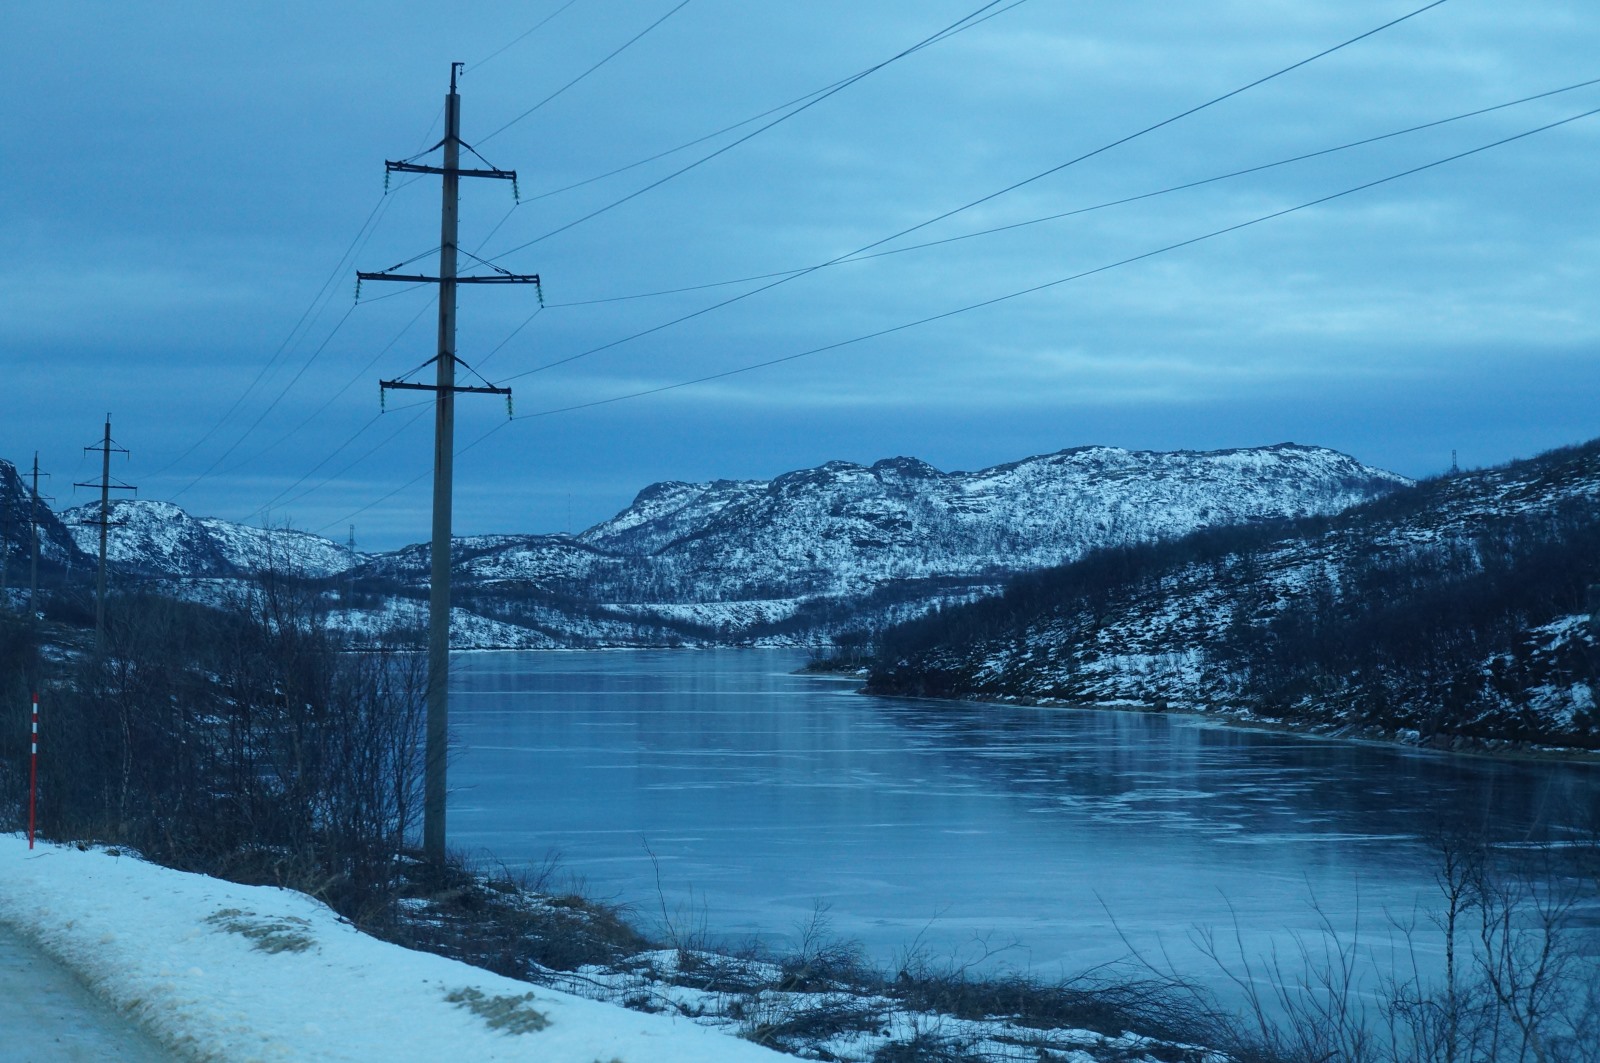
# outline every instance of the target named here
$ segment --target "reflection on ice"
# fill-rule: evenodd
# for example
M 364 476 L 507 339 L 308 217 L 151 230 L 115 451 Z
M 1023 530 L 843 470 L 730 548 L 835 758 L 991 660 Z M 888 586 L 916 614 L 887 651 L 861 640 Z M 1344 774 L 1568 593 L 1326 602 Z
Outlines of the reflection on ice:
M 1540 835 L 1574 803 L 1598 799 L 1600 771 L 1578 765 L 1520 765 L 1224 728 L 1191 718 L 1132 713 L 974 706 L 858 697 L 843 684 L 787 674 L 803 660 L 783 652 L 475 654 L 451 695 L 459 757 L 452 763 L 452 843 L 489 852 L 510 866 L 538 864 L 553 850 L 590 890 L 648 912 L 690 905 L 715 933 L 780 938 L 805 921 L 817 899 L 830 904 L 832 924 L 888 964 L 914 941 L 951 954 L 979 939 L 1016 941 L 997 961 L 1044 975 L 1120 958 L 1129 944 L 1195 962 L 1192 926 L 1235 927 L 1249 946 L 1267 949 L 1318 928 L 1311 896 L 1338 930 L 1432 903 L 1432 871 L 1422 838 L 1452 821 L 1509 841 Z

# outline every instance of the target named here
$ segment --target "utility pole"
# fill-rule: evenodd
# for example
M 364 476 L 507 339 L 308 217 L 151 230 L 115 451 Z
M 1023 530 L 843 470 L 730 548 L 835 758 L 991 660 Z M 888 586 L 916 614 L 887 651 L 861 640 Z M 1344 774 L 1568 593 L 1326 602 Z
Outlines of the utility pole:
M 343 598 L 343 603 L 346 609 L 352 608 L 353 596 L 353 574 L 355 570 L 356 543 L 355 526 L 352 522 L 348 527 L 347 549 L 350 566 L 345 573 L 345 584 Z
M 9 579 L 9 567 L 11 556 L 11 531 L 15 506 L 15 495 L 22 489 L 20 475 L 15 475 L 16 485 L 14 491 L 7 477 L 0 476 L 0 493 L 4 494 L 5 508 L 3 527 L 0 531 L 0 604 L 9 602 L 4 593 Z M 14 465 L 11 471 L 15 474 Z
M 511 389 L 492 386 L 462 386 L 455 384 L 457 363 L 472 371 L 456 354 L 456 287 L 464 283 L 519 283 L 540 286 L 538 275 L 516 275 L 487 262 L 493 275 L 461 276 L 457 274 L 459 181 L 462 176 L 511 180 L 516 194 L 516 171 L 460 168 L 460 151 L 464 147 L 487 165 L 487 161 L 460 138 L 460 100 L 457 90 L 457 75 L 464 63 L 451 63 L 450 89 L 445 101 L 445 131 L 443 139 L 423 155 L 443 147 L 442 167 L 422 165 L 408 160 L 386 162 L 386 175 L 398 172 L 442 175 L 440 264 L 438 276 L 396 273 L 405 264 L 377 273 L 358 272 L 358 296 L 361 280 L 381 280 L 439 284 L 439 311 L 435 382 L 430 385 L 400 380 L 380 380 L 380 393 L 393 389 L 432 391 L 436 397 L 431 556 L 429 661 L 424 766 L 424 859 L 437 870 L 445 863 L 448 731 L 449 616 L 450 608 L 454 396 L 461 392 L 506 395 L 509 412 Z
M 37 615 L 38 562 L 39 556 L 38 515 L 40 499 L 38 481 L 41 474 L 38 465 L 38 452 L 35 450 L 32 471 L 32 492 L 30 524 L 31 530 L 31 546 L 29 616 Z M 51 474 L 45 473 L 46 478 Z
M 111 490 L 137 491 L 136 487 L 118 481 L 113 483 L 110 473 L 110 455 L 114 452 L 128 454 L 127 450 L 115 445 L 111 436 L 111 422 L 109 412 L 106 416 L 103 439 L 99 445 L 87 445 L 84 452 L 97 451 L 102 454 L 102 477 L 98 484 L 94 482 L 79 482 L 73 486 L 90 487 L 99 486 L 102 492 L 99 520 L 84 520 L 84 524 L 99 527 L 99 561 L 96 604 L 96 656 L 102 655 L 104 648 L 104 623 L 107 577 L 107 539 L 109 526 L 124 523 L 111 521 L 109 495 Z

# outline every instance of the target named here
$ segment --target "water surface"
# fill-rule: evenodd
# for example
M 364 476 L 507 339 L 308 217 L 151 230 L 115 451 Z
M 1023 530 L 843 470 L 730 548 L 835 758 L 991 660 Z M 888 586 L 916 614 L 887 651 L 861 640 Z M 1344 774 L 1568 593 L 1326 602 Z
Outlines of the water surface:
M 1206 966 L 1195 945 L 1195 927 L 1216 927 L 1254 952 L 1294 950 L 1296 933 L 1316 937 L 1322 915 L 1341 933 L 1373 942 L 1435 898 L 1428 838 L 1446 825 L 1464 825 L 1509 842 L 1542 839 L 1600 800 L 1600 769 L 1585 765 L 1503 762 L 1219 726 L 1197 718 L 1122 712 L 1024 708 L 862 697 L 853 682 L 793 675 L 804 656 L 784 651 L 615 651 L 463 654 L 452 681 L 451 843 L 515 866 L 537 865 L 551 851 L 597 895 L 628 903 L 645 919 L 734 941 L 751 935 L 779 944 L 824 903 L 836 932 L 862 940 L 875 960 L 895 964 L 909 949 L 974 958 L 999 948 L 997 962 L 1051 976 L 1124 956 L 1131 947 L 1192 972 Z

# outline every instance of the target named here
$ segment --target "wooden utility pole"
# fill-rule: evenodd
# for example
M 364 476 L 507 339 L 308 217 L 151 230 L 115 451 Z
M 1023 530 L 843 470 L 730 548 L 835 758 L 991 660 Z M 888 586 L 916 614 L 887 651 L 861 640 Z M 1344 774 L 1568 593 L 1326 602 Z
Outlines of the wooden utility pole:
M 443 147 L 442 167 L 423 165 L 407 160 L 386 162 L 386 173 L 402 172 L 442 175 L 440 264 L 438 276 L 396 273 L 400 266 L 376 273 L 357 272 L 358 283 L 369 279 L 439 284 L 439 315 L 435 381 L 432 385 L 398 380 L 380 380 L 380 388 L 433 391 L 436 398 L 430 592 L 429 662 L 424 763 L 424 858 L 437 869 L 445 863 L 448 732 L 449 617 L 451 593 L 451 529 L 453 494 L 453 445 L 454 395 L 460 392 L 501 394 L 510 402 L 510 388 L 456 385 L 456 365 L 471 369 L 456 356 L 456 287 L 463 283 L 525 283 L 540 287 L 538 275 L 514 275 L 488 262 L 492 276 L 458 276 L 458 223 L 459 181 L 462 176 L 504 179 L 516 182 L 516 172 L 496 169 L 460 169 L 460 150 L 465 147 L 481 160 L 482 156 L 460 139 L 460 98 L 457 91 L 457 75 L 462 63 L 452 63 L 449 92 L 445 101 L 445 132 L 443 140 L 428 152 Z
M 84 487 L 100 486 L 101 494 L 100 514 L 98 520 L 84 520 L 84 524 L 99 527 L 99 560 L 96 603 L 96 633 L 95 648 L 97 656 L 104 652 L 104 624 L 107 578 L 107 543 L 109 526 L 122 523 L 110 520 L 109 493 L 113 490 L 137 491 L 134 486 L 112 481 L 110 474 L 110 455 L 114 452 L 128 454 L 127 450 L 115 445 L 111 436 L 111 422 L 109 412 L 106 416 L 103 439 L 100 444 L 84 446 L 85 452 L 96 451 L 102 453 L 102 476 L 100 482 L 81 482 L 74 485 Z

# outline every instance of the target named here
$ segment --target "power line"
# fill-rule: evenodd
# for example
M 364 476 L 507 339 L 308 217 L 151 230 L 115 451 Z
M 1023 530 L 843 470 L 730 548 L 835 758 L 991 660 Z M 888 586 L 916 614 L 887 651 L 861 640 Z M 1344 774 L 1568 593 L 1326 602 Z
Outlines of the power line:
M 991 0 L 976 11 L 912 46 L 852 77 L 770 122 L 687 165 L 652 182 L 610 203 L 493 257 L 499 259 L 536 244 L 618 207 L 696 168 L 818 104 L 873 73 L 930 45 L 1003 1 Z M 1014 7 L 1025 0 L 1016 0 L 1010 5 Z M 1441 4 L 1447 0 L 1434 0 Z
M 818 88 L 744 119 L 631 163 L 561 187 L 527 197 L 523 202 L 528 203 L 553 196 L 606 179 L 677 153 L 804 102 L 836 88 L 842 87 L 871 73 L 876 68 L 867 68 Z M 911 51 L 917 51 L 969 30 L 1028 1 L 1014 0 L 999 10 L 991 12 L 918 44 Z
M 364 424 L 308 471 L 262 506 L 255 510 L 245 519 L 249 520 L 270 510 L 371 428 L 385 413 L 380 413 Z M 286 500 L 284 505 L 291 505 L 308 497 L 335 481 L 392 441 L 418 419 L 414 416 L 360 457 L 306 491 Z M 540 307 L 479 361 L 478 366 L 483 366 L 545 309 Z M 398 342 L 401 336 L 397 336 L 364 366 L 355 379 L 366 373 L 377 360 Z M 387 408 L 386 413 L 395 413 L 428 405 L 425 401 L 417 403 Z M 428 307 L 424 306 L 407 326 L 408 330 Z M 347 384 L 332 398 L 336 398 L 352 385 Z M 303 428 L 316 416 L 314 415 L 299 427 Z M 420 481 L 421 475 L 409 483 Z
M 572 6 L 578 0 L 569 0 L 563 5 L 527 30 L 485 57 L 471 64 L 464 69 L 463 73 L 474 71 L 479 67 L 483 66 L 531 35 Z
M 968 210 L 1186 118 L 1325 57 L 1443 4 L 1449 0 L 1431 0 L 1431 2 L 1406 14 L 1245 84 L 1020 181 L 824 262 L 778 278 L 758 287 L 636 333 L 546 364 L 507 379 L 514 380 L 592 355 L 699 317 L 859 255 Z M 511 250 L 515 251 L 546 238 L 541 237 Z M 546 237 L 562 230 L 553 230 Z
M 333 284 L 343 273 L 348 263 L 360 252 L 375 233 L 384 213 L 393 201 L 390 197 L 391 191 L 398 193 L 409 181 L 392 190 L 386 187 L 384 193 L 374 205 L 351 242 L 287 335 L 246 388 L 217 421 L 198 439 L 180 454 L 151 475 L 158 476 L 172 468 L 192 453 L 227 422 L 297 340 L 297 334 L 303 341 L 302 326 L 308 331 L 310 327 L 326 308 L 324 299 Z M 443 112 L 442 106 L 421 141 L 425 144 Z
M 414 414 L 392 432 L 359 457 L 353 460 L 311 488 L 285 501 L 284 505 L 293 505 L 345 475 L 391 442 L 419 419 L 431 403 L 427 400 L 396 409 L 417 409 Z M 344 443 L 332 451 L 316 466 L 279 495 L 262 510 L 268 509 L 286 494 L 302 483 L 356 440 L 386 414 L 377 414 Z M 428 473 L 424 472 L 408 482 L 407 486 L 427 477 Z M 356 511 L 358 515 L 365 509 Z
M 786 363 L 922 326 L 1100 274 L 1292 214 L 1466 158 L 1600 113 L 1599 107 L 1501 139 L 1318 198 L 1057 279 L 894 326 L 795 353 L 683 381 L 601 399 L 516 416 L 511 420 L 520 421 L 558 415 L 667 392 Z M 400 494 L 426 477 L 422 473 L 359 508 L 317 529 L 324 530 L 345 522 Z M 512 423 L 504 420 L 455 452 L 458 457 L 473 449 Z
M 479 143 L 484 143 L 526 118 L 589 76 L 660 25 L 687 5 L 691 0 L 681 0 L 678 4 L 651 24 L 574 78 L 517 116 L 478 140 Z
M 287 351 L 334 281 L 339 277 L 364 236 L 369 236 L 369 227 L 375 228 L 375 221 L 389 201 L 387 193 L 377 201 L 348 247 L 284 339 L 245 389 L 213 425 L 181 453 L 150 475 L 159 476 L 176 465 L 191 454 L 224 426 Z
M 567 185 L 528 197 L 515 204 L 492 226 L 479 245 L 480 250 L 523 205 L 553 196 L 606 179 L 677 153 L 822 95 L 872 73 L 872 67 L 823 86 L 752 116 L 631 163 Z M 1012 0 L 1006 6 L 961 24 L 914 46 L 911 51 L 918 51 L 982 24 L 1023 4 L 1029 0 Z M 675 177 L 688 170 L 691 166 L 668 178 Z
M 339 398 L 353 386 L 390 350 L 412 329 L 432 303 L 425 303 L 417 312 L 387 344 L 375 354 L 342 386 L 327 397 L 322 404 L 309 414 L 296 426 L 250 457 L 243 460 L 225 472 L 231 473 L 247 466 L 260 459 L 280 445 L 297 435 L 318 418 Z M 256 512 L 260 513 L 271 507 L 271 503 Z
M 1483 115 L 1599 84 L 1599 77 L 1502 103 L 1313 151 L 1139 194 L 1106 201 L 1092 205 L 930 241 L 834 260 L 811 267 L 801 267 L 682 287 L 616 296 L 548 303 L 549 309 L 561 309 L 643 299 L 691 292 L 800 274 L 807 270 L 870 260 L 944 245 L 1059 220 L 1191 189 L 1360 147 Z
M 354 312 L 357 304 L 352 303 L 330 332 L 277 395 L 234 442 L 227 447 L 208 467 L 187 484 L 169 497 L 173 502 L 215 471 L 262 422 L 278 405 L 322 353 Z
M 216 471 L 219 465 L 251 435 L 283 400 L 322 354 L 352 315 L 360 299 L 360 283 L 358 279 L 356 299 L 292 377 L 248 427 L 204 470 L 192 480 L 170 496 L 169 500 L 174 501 Z M 251 458 L 234 465 L 228 472 L 236 471 L 268 452 L 303 428 L 312 418 L 308 418 L 305 422 L 268 446 Z M 432 248 L 390 268 L 395 269 L 437 252 L 439 248 Z M 319 413 L 354 383 L 354 377 L 318 409 Z M 415 316 L 383 350 L 388 350 L 415 322 Z M 354 248 L 355 254 L 365 247 L 367 240 L 362 240 L 359 247 Z M 352 254 L 347 251 L 345 258 L 339 264 L 341 269 Z M 318 318 L 329 304 L 325 301 L 317 314 Z M 372 302 L 385 297 L 380 296 L 367 301 Z M 402 291 L 414 290 L 415 285 Z M 328 283 L 324 283 L 324 292 L 328 287 Z M 368 368 L 374 363 L 368 362 Z M 372 235 L 369 231 L 367 239 Z
M 506 379 L 506 383 L 559 365 L 568 363 L 608 349 L 698 317 L 779 285 L 837 263 L 855 257 L 900 237 L 957 214 L 1047 176 L 1098 155 L 1130 141 L 1183 119 L 1292 71 L 1298 69 L 1417 16 L 1445 3 L 1448 0 L 1431 0 L 1433 1 L 1408 13 L 1323 50 L 1223 94 L 1215 97 L 1161 121 L 1145 127 L 1135 132 L 1045 171 L 986 196 L 932 218 L 906 229 L 820 264 L 785 274 L 770 283 L 691 313 L 642 331 L 562 359 L 539 366 Z M 851 343 L 859 342 L 931 321 L 952 315 L 947 313 L 929 318 L 924 321 L 913 322 L 891 329 L 805 352 L 776 359 L 729 371 L 675 384 L 640 391 L 593 402 L 544 411 L 534 414 L 522 415 L 518 420 L 536 416 L 547 416 L 553 414 L 578 410 L 658 393 L 741 373 L 818 353 Z M 887 65 L 953 32 L 995 6 L 995 2 L 985 5 L 972 14 L 912 47 L 852 78 L 847 79 L 836 88 L 808 103 L 808 107 L 870 73 Z M 708 156 L 698 161 L 704 162 L 778 123 L 773 122 Z M 374 505 L 381 503 L 417 481 L 413 480 L 350 515 L 357 515 Z M 556 233 L 553 231 L 494 257 L 502 258 Z M 461 450 L 464 452 L 472 448 L 509 422 L 502 423 Z M 698 162 L 633 194 L 631 198 L 699 164 Z M 1191 240 L 1128 260 L 1133 261 L 1195 242 Z M 1024 0 L 1016 0 L 1016 2 L 994 14 L 1000 14 Z M 1093 272 L 1098 272 L 1126 263 L 1117 263 Z M 1028 292 L 1019 292 L 1005 298 L 1014 298 Z M 965 309 L 975 309 L 984 303 L 972 306 L 956 312 L 965 312 Z M 777 120 L 781 121 L 799 112 L 798 110 Z M 619 200 L 611 206 L 619 205 L 627 200 Z M 1074 278 L 1068 278 L 1051 284 L 1058 284 Z M 569 228 L 578 222 L 574 222 L 562 228 Z M 1199 239 L 1211 238 L 1207 236 Z M 1210 235 L 1222 235 L 1218 233 Z
M 602 399 L 516 416 L 515 421 L 577 411 L 683 388 L 785 363 L 900 332 L 1032 294 L 1148 259 L 1320 205 L 1490 150 L 1600 113 L 1599 107 L 1560 120 L 1340 191 L 1074 274 L 869 333 L 791 354 L 680 382 Z

